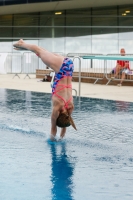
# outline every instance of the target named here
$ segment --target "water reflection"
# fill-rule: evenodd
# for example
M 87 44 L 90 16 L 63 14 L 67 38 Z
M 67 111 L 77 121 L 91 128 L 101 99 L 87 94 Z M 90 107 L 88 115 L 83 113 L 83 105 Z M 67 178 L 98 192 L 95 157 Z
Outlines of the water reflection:
M 130 109 L 130 105 L 131 103 L 130 102 L 120 101 L 116 101 L 116 106 L 118 111 L 127 111 L 127 113 Z
M 101 113 L 109 113 L 121 111 L 125 111 L 128 112 L 133 113 L 133 106 L 131 102 L 119 101 L 109 100 L 93 98 L 80 97 L 80 102 L 77 104 L 76 100 L 75 103 L 75 110 L 87 112 L 99 113 L 103 112 Z
M 11 111 L 18 112 L 28 112 L 32 114 L 34 113 L 35 114 L 39 113 L 40 116 L 40 112 L 43 115 L 47 115 L 49 116 L 51 112 L 51 98 L 50 94 L 40 93 L 28 91 L 24 91 L 7 89 L 1 89 L 0 92 L 0 107 L 1 105 L 4 111 L 5 111 L 4 107 L 5 107 L 7 111 L 8 108 L 8 111 L 13 112 Z
M 53 143 L 51 146 L 50 144 L 52 159 L 51 167 L 52 171 L 51 178 L 52 186 L 51 190 L 52 194 L 52 200 L 73 200 L 72 194 L 73 190 L 73 182 L 72 180 L 74 168 L 73 164 L 70 162 L 66 152 L 66 147 L 65 143 L 62 143 L 59 145 Z

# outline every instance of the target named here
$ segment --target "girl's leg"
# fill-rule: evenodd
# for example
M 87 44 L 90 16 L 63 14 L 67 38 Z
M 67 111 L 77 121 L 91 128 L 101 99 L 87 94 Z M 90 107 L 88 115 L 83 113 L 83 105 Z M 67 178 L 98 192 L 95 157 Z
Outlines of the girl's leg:
M 59 72 L 60 68 L 62 65 L 64 58 L 64 57 L 60 55 L 58 56 L 57 56 L 50 52 L 45 49 L 42 48 L 36 45 L 30 44 L 28 44 L 21 39 L 22 40 L 20 40 L 12 46 L 16 47 L 20 48 L 19 47 L 25 48 L 33 52 L 38 55 L 45 64 L 51 68 L 56 72 Z
M 19 48 L 19 47 L 22 48 L 24 48 L 34 52 L 35 54 L 37 50 L 37 45 L 32 45 L 28 44 L 21 39 L 19 41 L 12 45 L 16 48 L 17 51 Z M 17 50 L 17 48 L 18 48 L 18 49 Z
M 61 139 L 64 138 L 66 131 L 66 127 L 62 128 L 61 129 L 60 137 Z

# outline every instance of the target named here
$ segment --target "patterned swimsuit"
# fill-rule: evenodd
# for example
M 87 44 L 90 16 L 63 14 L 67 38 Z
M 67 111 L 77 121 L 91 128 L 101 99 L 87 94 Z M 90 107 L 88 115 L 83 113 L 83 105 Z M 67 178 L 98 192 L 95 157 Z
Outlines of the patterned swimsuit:
M 68 104 L 72 99 L 72 97 L 70 97 L 70 98 L 67 102 L 61 95 L 60 97 L 57 93 L 62 90 L 66 88 L 72 88 L 72 85 L 59 84 L 59 82 L 61 79 L 69 77 L 72 78 L 73 70 L 74 70 L 74 66 L 72 60 L 68 58 L 65 58 L 59 72 L 57 73 L 55 73 L 54 82 L 53 81 L 52 91 L 52 95 L 56 95 L 59 98 L 63 100 L 64 104 L 64 108 L 68 108 Z M 61 86 L 63 87 L 59 87 L 61 88 L 56 90 L 57 86 Z

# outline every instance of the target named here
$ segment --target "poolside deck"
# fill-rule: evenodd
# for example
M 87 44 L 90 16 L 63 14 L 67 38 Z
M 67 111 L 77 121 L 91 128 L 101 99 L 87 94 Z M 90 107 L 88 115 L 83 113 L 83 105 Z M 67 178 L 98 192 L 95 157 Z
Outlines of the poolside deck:
M 108 69 L 108 72 L 105 78 L 105 74 L 102 72 L 100 72 L 100 69 L 91 69 L 90 72 L 84 71 L 81 72 L 81 82 L 86 83 L 94 83 L 98 78 L 97 84 L 102 84 L 106 85 L 109 80 L 113 75 L 110 73 L 111 69 Z M 46 77 L 44 76 L 50 74 L 51 71 L 52 73 L 52 70 L 48 69 L 43 70 L 41 69 L 36 69 L 36 78 L 44 79 L 42 78 Z M 126 75 L 125 77 L 125 81 L 123 81 L 123 86 L 133 86 L 133 75 Z M 73 75 L 73 82 L 78 82 L 79 80 L 79 72 L 75 72 L 74 70 Z M 119 80 L 121 77 L 120 75 L 118 80 L 114 80 L 109 82 L 109 85 L 114 85 L 116 86 L 119 82 Z
M 86 97 L 96 98 L 113 100 L 124 101 L 133 102 L 133 87 L 131 86 L 125 86 L 119 87 L 115 85 L 108 85 L 108 86 L 100 84 L 84 83 L 82 81 L 81 86 L 81 96 Z M 36 79 L 36 75 L 34 74 L 30 75 L 30 80 L 27 76 L 24 80 L 25 74 L 20 74 L 20 79 L 17 77 L 16 76 L 13 80 L 13 74 L 7 74 L 5 75 L 0 75 L 0 88 L 4 88 L 22 90 L 31 91 L 42 92 L 51 93 L 51 89 L 50 82 L 39 82 L 37 81 L 41 79 Z M 79 91 L 79 86 L 78 82 L 73 82 L 73 88 Z M 93 81 L 94 83 L 94 79 L 92 79 Z M 75 94 L 76 93 L 72 94 L 75 95 Z

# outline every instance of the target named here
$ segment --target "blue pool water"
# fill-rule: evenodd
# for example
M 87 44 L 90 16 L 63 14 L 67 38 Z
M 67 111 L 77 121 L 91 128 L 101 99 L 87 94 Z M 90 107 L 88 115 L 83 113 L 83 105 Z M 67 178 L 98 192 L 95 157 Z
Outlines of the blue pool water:
M 0 200 L 88 200 L 133 200 L 133 103 L 125 102 L 104 100 L 87 98 L 75 99 L 75 110 L 73 115 L 78 131 L 76 131 L 71 127 L 69 127 L 65 138 L 62 142 L 49 142 L 51 105 L 50 99 L 52 95 L 48 94 L 4 89 L 0 89 Z

